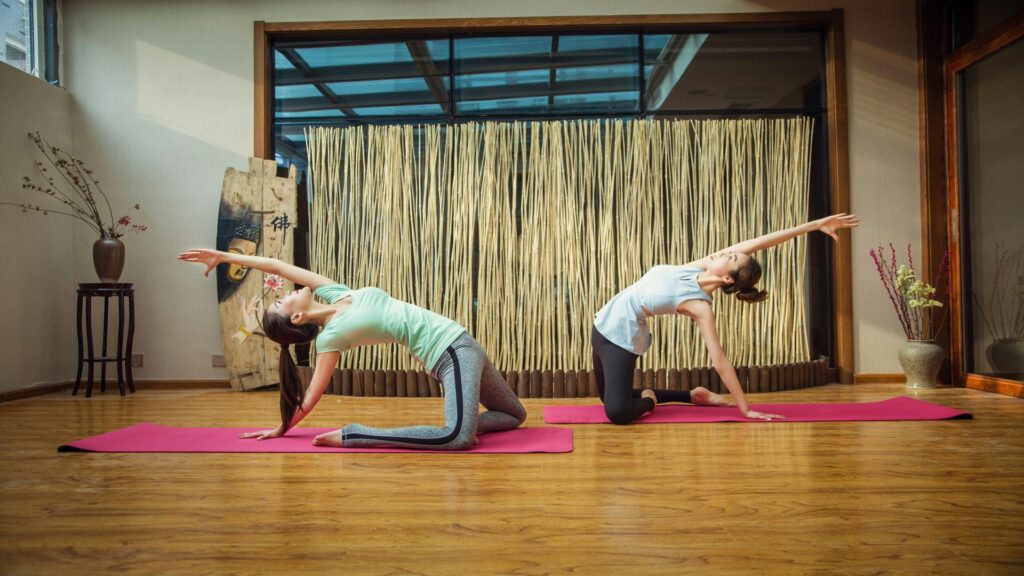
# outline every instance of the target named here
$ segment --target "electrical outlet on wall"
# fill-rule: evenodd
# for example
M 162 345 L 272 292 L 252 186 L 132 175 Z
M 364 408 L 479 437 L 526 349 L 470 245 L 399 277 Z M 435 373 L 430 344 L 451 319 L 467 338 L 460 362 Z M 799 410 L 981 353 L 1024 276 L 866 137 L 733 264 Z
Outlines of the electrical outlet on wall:
M 144 363 L 144 356 L 141 352 L 136 354 L 132 354 L 131 363 L 131 367 L 143 367 Z
M 212 354 L 212 367 L 226 367 L 226 362 L 225 358 L 223 354 Z

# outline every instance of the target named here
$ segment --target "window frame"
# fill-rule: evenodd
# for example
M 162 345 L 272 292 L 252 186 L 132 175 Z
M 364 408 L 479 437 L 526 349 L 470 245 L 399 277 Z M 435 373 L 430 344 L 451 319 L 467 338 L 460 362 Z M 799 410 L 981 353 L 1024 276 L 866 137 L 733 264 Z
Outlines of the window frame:
M 827 11 L 718 14 L 669 14 L 626 16 L 543 17 L 299 22 L 254 22 L 254 157 L 273 158 L 273 42 L 280 40 L 328 38 L 332 40 L 366 38 L 381 40 L 433 34 L 526 34 L 579 33 L 588 31 L 641 33 L 674 32 L 724 32 L 742 30 L 770 30 L 798 28 L 825 32 L 825 77 L 827 132 L 827 161 L 831 194 L 829 198 L 832 212 L 850 212 L 848 142 L 844 32 L 844 14 L 841 8 Z M 830 381 L 852 384 L 854 372 L 854 339 L 852 307 L 852 253 L 849 241 L 834 246 L 832 264 L 835 359 Z

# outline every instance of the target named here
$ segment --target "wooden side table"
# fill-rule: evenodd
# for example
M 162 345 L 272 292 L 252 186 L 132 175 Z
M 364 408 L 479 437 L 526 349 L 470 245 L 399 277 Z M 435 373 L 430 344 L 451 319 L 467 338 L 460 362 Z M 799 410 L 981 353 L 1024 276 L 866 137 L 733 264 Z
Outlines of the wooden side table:
M 87 363 L 89 367 L 85 397 L 91 397 L 93 384 L 93 366 L 97 363 L 101 364 L 100 390 L 105 393 L 106 375 L 106 364 L 113 361 L 117 368 L 117 380 L 121 396 L 125 396 L 125 382 L 132 393 L 135 391 L 131 362 L 134 331 L 134 289 L 132 283 L 84 283 L 79 285 L 77 292 L 77 334 L 78 368 L 72 395 L 77 394 L 82 378 L 82 368 Z M 94 355 L 92 315 L 92 301 L 94 297 L 103 297 L 103 307 L 102 351 L 100 358 Z M 117 297 L 117 348 L 113 356 L 107 356 L 109 300 L 113 297 Z M 124 336 L 125 318 L 124 310 L 125 298 L 128 302 L 127 329 L 127 340 Z M 88 356 L 83 355 L 83 329 L 85 330 Z M 83 306 L 85 311 L 85 316 L 83 324 Z

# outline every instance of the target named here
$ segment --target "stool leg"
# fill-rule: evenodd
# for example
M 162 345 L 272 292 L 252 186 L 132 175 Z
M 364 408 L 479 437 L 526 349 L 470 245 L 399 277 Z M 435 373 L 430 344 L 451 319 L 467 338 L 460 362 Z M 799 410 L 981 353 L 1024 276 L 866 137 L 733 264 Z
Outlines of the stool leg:
M 77 372 L 72 394 L 76 396 L 81 383 L 82 370 L 84 361 L 83 350 L 82 322 L 83 320 L 83 296 L 80 291 L 77 295 L 76 314 L 77 357 Z
M 126 355 L 127 380 L 130 392 L 134 393 L 135 391 L 133 375 L 132 362 L 133 339 L 135 322 L 134 309 L 134 289 L 128 293 L 128 303 L 129 307 L 128 320 L 128 329 Z
M 88 374 L 86 394 L 87 398 L 91 397 L 93 384 L 94 353 L 92 327 L 92 313 L 91 311 L 92 297 L 87 295 L 86 304 L 86 321 L 88 361 Z
M 100 382 L 101 392 L 105 392 L 107 362 L 106 362 L 108 346 L 108 329 L 109 307 L 109 296 L 103 296 L 103 320 L 101 356 L 104 359 L 101 363 L 101 375 Z
M 125 390 L 123 373 L 124 369 L 124 358 L 122 354 L 123 348 L 124 309 L 124 296 L 122 292 L 117 295 L 118 301 L 118 321 L 117 342 L 116 357 L 115 361 L 117 368 L 117 379 L 120 395 L 125 397 Z

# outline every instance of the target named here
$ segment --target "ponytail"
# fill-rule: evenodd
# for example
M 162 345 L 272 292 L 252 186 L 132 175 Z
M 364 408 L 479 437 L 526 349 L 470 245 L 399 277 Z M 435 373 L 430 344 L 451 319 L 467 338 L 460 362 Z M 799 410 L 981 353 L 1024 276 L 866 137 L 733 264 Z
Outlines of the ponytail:
M 748 303 L 756 303 L 765 300 L 769 295 L 767 291 L 756 288 L 755 285 L 759 282 L 761 275 L 761 266 L 754 258 L 748 257 L 747 261 L 731 273 L 734 279 L 733 283 L 722 287 L 722 291 L 727 294 L 734 294 L 738 300 Z
M 290 346 L 294 344 L 303 344 L 311 341 L 318 335 L 319 327 L 314 324 L 293 324 L 288 317 L 269 311 L 264 312 L 263 323 L 264 333 L 272 340 L 281 346 L 279 364 L 280 394 L 280 408 L 283 430 L 287 430 L 295 413 L 302 405 L 304 394 L 302 383 L 297 368 L 291 355 Z
M 302 405 L 304 393 L 297 367 L 294 362 L 288 345 L 284 343 L 281 347 L 279 363 L 280 395 L 280 410 L 282 422 L 282 430 L 287 431 L 290 423 L 295 413 Z
M 735 296 L 738 300 L 749 303 L 755 303 L 760 302 L 768 298 L 768 292 L 764 290 L 760 290 L 756 288 L 750 288 L 748 289 L 740 290 L 735 293 Z

